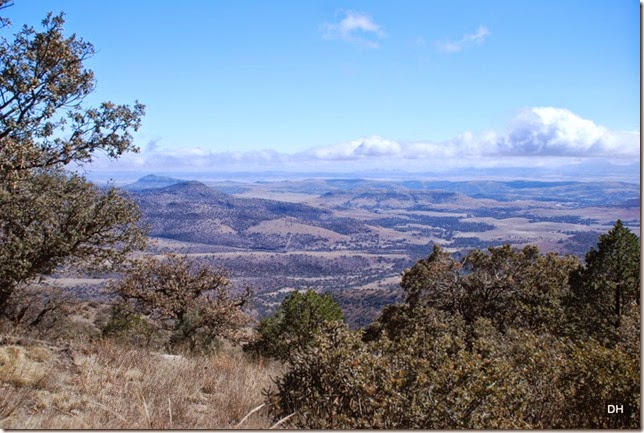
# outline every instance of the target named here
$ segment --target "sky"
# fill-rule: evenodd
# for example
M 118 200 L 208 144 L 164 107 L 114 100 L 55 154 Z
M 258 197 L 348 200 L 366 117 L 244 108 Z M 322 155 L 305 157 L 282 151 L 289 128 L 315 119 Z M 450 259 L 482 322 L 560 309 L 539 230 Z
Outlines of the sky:
M 639 168 L 640 150 L 640 4 L 632 0 L 550 0 L 528 1 L 487 0 L 253 1 L 214 0 L 156 1 L 18 0 L 4 12 L 14 25 L 1 31 L 5 37 L 27 24 L 37 28 L 48 11 L 66 13 L 66 31 L 93 43 L 98 53 L 85 64 L 96 73 L 97 89 L 85 102 L 94 106 L 105 100 L 132 105 L 136 99 L 147 106 L 142 128 L 133 136 L 141 151 L 112 162 L 100 157 L 88 170 L 92 172 L 130 171 L 163 174 L 190 172 L 334 171 L 339 172 L 379 171 L 440 172 L 454 168 L 535 167 L 596 167 L 602 163 Z

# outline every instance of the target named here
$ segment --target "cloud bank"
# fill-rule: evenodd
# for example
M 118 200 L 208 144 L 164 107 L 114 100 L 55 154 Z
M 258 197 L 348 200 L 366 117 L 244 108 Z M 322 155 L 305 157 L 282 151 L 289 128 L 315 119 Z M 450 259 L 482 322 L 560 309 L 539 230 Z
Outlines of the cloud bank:
M 299 153 L 289 154 L 271 150 L 262 150 L 247 152 L 214 152 L 196 148 L 166 150 L 156 141 L 152 142 L 138 154 L 128 154 L 118 161 L 97 160 L 91 169 L 104 170 L 116 169 L 123 170 L 174 171 L 264 171 L 275 170 L 300 171 L 336 168 L 345 170 L 358 168 L 379 169 L 403 169 L 432 170 L 453 166 L 506 166 L 562 164 L 588 159 L 607 160 L 624 164 L 636 162 L 640 160 L 640 135 L 638 131 L 614 131 L 583 118 L 566 109 L 551 107 L 534 107 L 521 110 L 503 131 L 464 132 L 444 142 L 420 141 L 403 142 L 375 135 L 326 146 L 309 149 Z
M 371 17 L 363 13 L 351 11 L 342 11 L 343 18 L 338 23 L 324 23 L 322 26 L 323 37 L 326 39 L 339 39 L 352 44 L 368 48 L 378 48 L 379 44 L 378 40 L 385 38 L 386 34 L 377 23 L 375 23 Z

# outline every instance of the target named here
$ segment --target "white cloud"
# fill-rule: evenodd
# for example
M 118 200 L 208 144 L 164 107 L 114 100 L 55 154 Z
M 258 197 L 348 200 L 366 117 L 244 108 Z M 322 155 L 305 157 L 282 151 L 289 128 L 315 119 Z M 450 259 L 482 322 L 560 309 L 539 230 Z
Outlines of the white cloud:
M 315 158 L 325 160 L 355 160 L 376 157 L 396 157 L 400 155 L 401 151 L 401 147 L 400 143 L 377 136 L 373 136 L 331 146 L 312 149 L 308 154 Z
M 526 157 L 539 156 L 543 157 L 618 158 L 639 158 L 639 133 L 628 131 L 613 131 L 581 117 L 566 109 L 553 107 L 533 107 L 521 111 L 509 124 L 505 132 L 485 131 L 480 133 L 464 132 L 445 142 L 418 141 L 410 142 L 399 142 L 377 136 L 372 136 L 330 146 L 313 149 L 307 155 L 324 160 L 405 159 L 442 158 L 475 158 Z
M 614 131 L 583 118 L 566 109 L 553 107 L 533 107 L 521 110 L 504 131 L 464 132 L 444 142 L 422 141 L 398 141 L 375 135 L 326 146 L 314 148 L 295 154 L 282 153 L 274 150 L 258 150 L 247 152 L 214 152 L 199 148 L 167 149 L 156 141 L 144 146 L 140 154 L 126 154 L 118 161 L 100 159 L 91 165 L 93 170 L 145 170 L 149 172 L 173 171 L 239 172 L 327 170 L 331 171 L 365 169 L 441 170 L 458 166 L 486 167 L 493 166 L 528 166 L 570 164 L 589 159 L 627 163 L 637 162 L 640 158 L 640 136 L 638 131 Z
M 323 37 L 327 39 L 340 39 L 350 43 L 369 48 L 379 48 L 378 40 L 385 38 L 386 34 L 377 23 L 374 22 L 372 18 L 363 13 L 351 11 L 342 11 L 344 17 L 337 23 L 324 23 L 322 27 L 323 33 Z
M 438 42 L 437 45 L 440 50 L 446 53 L 452 53 L 459 52 L 468 47 L 474 45 L 481 45 L 491 33 L 486 26 L 480 25 L 478 29 L 473 33 L 467 33 L 457 40 L 453 41 Z
M 612 131 L 589 120 L 582 118 L 566 109 L 551 107 L 534 107 L 522 111 L 511 123 L 508 131 L 498 141 L 497 155 L 538 155 L 561 156 L 597 157 L 618 157 L 639 156 L 639 133 L 624 131 Z

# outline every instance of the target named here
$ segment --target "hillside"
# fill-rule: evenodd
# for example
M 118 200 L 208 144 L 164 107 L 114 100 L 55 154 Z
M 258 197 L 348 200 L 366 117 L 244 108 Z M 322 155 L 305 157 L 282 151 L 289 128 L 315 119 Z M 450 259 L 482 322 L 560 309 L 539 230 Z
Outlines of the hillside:
M 140 190 L 132 194 L 144 211 L 145 222 L 151 225 L 150 235 L 182 241 L 232 247 L 274 251 L 283 251 L 289 247 L 296 249 L 309 248 L 317 242 L 323 242 L 330 236 L 342 237 L 368 230 L 363 223 L 351 219 L 335 220 L 329 211 L 301 204 L 254 198 L 240 198 L 214 190 L 199 182 L 193 181 L 176 183 L 162 188 Z M 295 225 L 295 229 L 287 233 L 282 233 L 278 230 L 266 230 L 266 223 L 273 221 Z M 310 230 L 301 229 L 305 226 L 311 226 Z
M 245 359 L 238 347 L 231 347 L 214 354 L 187 357 L 156 352 L 108 340 L 55 342 L 0 333 L 0 427 L 4 429 L 154 429 L 216 429 L 239 428 L 267 429 L 273 425 L 265 409 L 245 418 L 252 410 L 263 404 L 264 398 L 262 391 L 273 386 L 271 378 L 280 374 L 283 368 L 273 361 L 260 365 Z

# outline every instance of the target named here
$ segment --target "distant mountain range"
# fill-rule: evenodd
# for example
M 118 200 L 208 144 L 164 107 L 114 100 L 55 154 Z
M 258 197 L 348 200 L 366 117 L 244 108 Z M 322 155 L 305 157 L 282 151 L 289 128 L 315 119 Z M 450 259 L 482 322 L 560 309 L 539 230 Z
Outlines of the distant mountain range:
M 466 181 L 383 181 L 359 179 L 315 179 L 296 181 L 241 183 L 213 183 L 209 186 L 201 182 L 152 175 L 148 175 L 125 187 L 137 200 L 151 229 L 150 235 L 182 241 L 248 249 L 279 250 L 287 245 L 294 249 L 327 250 L 336 248 L 338 239 L 344 239 L 351 249 L 359 244 L 363 248 L 393 246 L 382 240 L 382 229 L 410 232 L 410 227 L 416 227 L 419 234 L 432 232 L 446 243 L 451 243 L 458 232 L 471 237 L 491 226 L 489 221 L 483 222 L 481 218 L 527 218 L 532 222 L 590 223 L 593 219 L 584 219 L 582 213 L 573 210 L 596 206 L 631 209 L 640 207 L 639 185 L 619 182 Z M 305 197 L 304 202 L 295 202 L 288 198 L 294 194 Z M 529 210 L 540 207 L 547 209 L 537 212 Z M 281 199 L 268 199 L 263 196 L 277 196 Z M 481 246 L 480 242 L 474 242 L 471 246 Z M 459 241 L 461 247 L 468 246 Z
M 133 183 L 122 186 L 122 190 L 123 189 L 130 191 L 137 191 L 149 189 L 155 189 L 162 188 L 184 182 L 187 182 L 184 180 L 171 177 L 161 176 L 151 174 L 142 177 Z
M 343 194 L 359 192 L 365 196 L 373 195 L 375 191 L 395 191 L 410 198 L 411 193 L 418 199 L 418 191 L 430 196 L 424 198 L 434 201 L 440 197 L 450 197 L 448 193 L 457 193 L 474 198 L 492 199 L 505 202 L 516 200 L 529 200 L 573 203 L 580 206 L 601 205 L 622 205 L 627 207 L 640 206 L 640 184 L 621 182 L 529 181 L 525 180 L 503 181 L 482 180 L 466 181 L 400 180 L 385 181 L 366 179 L 306 179 L 298 181 L 253 182 L 257 184 L 270 184 L 270 191 L 325 195 L 330 199 L 336 191 Z M 161 188 L 185 182 L 185 180 L 169 177 L 153 175 L 146 175 L 134 183 L 121 187 L 129 191 L 138 191 Z M 216 190 L 233 194 L 245 191 L 251 183 L 233 182 L 210 182 L 210 186 Z
M 587 159 L 579 162 L 562 165 L 555 162 L 550 166 L 531 165 L 529 157 L 518 166 L 510 167 L 465 167 L 455 168 L 441 167 L 439 161 L 422 172 L 395 169 L 389 170 L 355 169 L 350 172 L 332 171 L 287 171 L 283 170 L 249 171 L 227 171 L 231 168 L 224 166 L 211 168 L 205 167 L 199 171 L 165 170 L 162 175 L 182 179 L 198 180 L 208 184 L 215 182 L 232 181 L 248 183 L 260 180 L 273 182 L 286 180 L 297 181 L 308 179 L 380 179 L 389 181 L 420 180 L 441 181 L 445 180 L 456 182 L 476 180 L 511 181 L 518 179 L 532 181 L 555 182 L 565 181 L 582 182 L 619 182 L 640 183 L 640 162 L 638 158 L 628 163 L 623 161 L 619 164 L 603 159 Z M 113 179 L 119 185 L 130 183 L 150 172 L 142 171 L 97 169 L 86 172 L 91 180 L 100 184 Z

